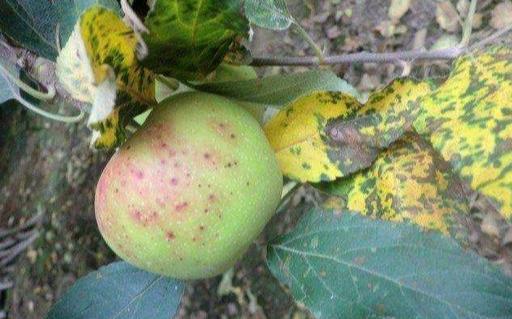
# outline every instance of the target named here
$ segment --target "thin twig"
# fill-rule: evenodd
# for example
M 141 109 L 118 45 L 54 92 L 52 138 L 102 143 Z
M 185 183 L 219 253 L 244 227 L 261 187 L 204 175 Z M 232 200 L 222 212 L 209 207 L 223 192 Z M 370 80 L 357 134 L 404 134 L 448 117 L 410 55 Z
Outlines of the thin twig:
M 6 265 L 19 255 L 22 252 L 27 248 L 38 238 L 40 234 L 38 230 L 34 230 L 29 238 L 26 239 L 20 242 L 3 252 L 2 251 L 3 258 L 1 255 L 0 258 L 0 266 L 2 267 Z
M 18 232 L 23 231 L 31 227 L 40 223 L 41 222 L 44 215 L 40 210 L 39 212 L 32 217 L 27 221 L 21 225 L 10 229 L 5 230 L 0 228 L 0 238 L 14 234 Z
M 506 27 L 495 32 L 489 36 L 474 44 L 470 46 L 470 51 L 472 51 L 480 49 L 485 46 L 495 41 L 507 33 L 511 31 L 512 31 L 512 25 L 510 25 Z
M 468 47 L 456 47 L 429 51 L 419 50 L 403 51 L 384 53 L 379 53 L 363 52 L 339 55 L 329 56 L 325 57 L 322 64 L 316 56 L 294 57 L 254 57 L 251 65 L 256 66 L 314 66 L 329 65 L 373 62 L 388 63 L 397 63 L 400 61 L 415 61 L 438 60 L 452 60 L 475 49 L 480 48 L 496 40 L 508 32 L 512 30 L 512 25 L 497 31 L 486 38 Z
M 467 15 L 465 22 L 463 26 L 463 32 L 462 39 L 460 43 L 461 48 L 462 47 L 467 47 L 469 43 L 473 27 L 473 20 L 477 5 L 477 0 L 471 0 L 470 6 Z
M 384 53 L 379 53 L 363 52 L 340 55 L 329 56 L 325 57 L 321 63 L 318 58 L 313 56 L 297 57 L 254 57 L 251 65 L 256 66 L 274 66 L 278 65 L 283 66 L 312 66 L 329 65 L 355 63 L 380 62 L 385 63 L 394 63 L 405 60 L 449 60 L 458 57 L 464 50 L 458 47 L 430 51 L 418 50 L 404 51 Z

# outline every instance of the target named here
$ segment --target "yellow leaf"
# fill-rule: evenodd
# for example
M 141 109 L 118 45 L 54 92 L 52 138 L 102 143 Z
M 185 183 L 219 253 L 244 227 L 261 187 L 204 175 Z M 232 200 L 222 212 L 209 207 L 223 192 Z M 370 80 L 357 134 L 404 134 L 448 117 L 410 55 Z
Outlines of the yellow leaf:
M 95 147 L 110 148 L 117 146 L 126 139 L 125 126 L 133 117 L 155 104 L 155 75 L 140 65 L 137 55 L 138 49 L 141 44 L 140 36 L 114 12 L 99 6 L 93 6 L 83 13 L 76 25 L 74 31 L 57 59 L 57 77 L 67 90 L 75 99 L 92 104 L 88 125 L 93 129 L 93 138 L 92 142 Z
M 382 90 L 371 95 L 368 102 L 363 106 L 352 97 L 347 95 L 329 92 L 318 92 L 299 99 L 281 110 L 265 127 L 265 131 L 275 151 L 282 170 L 286 176 L 304 182 L 331 181 L 370 166 L 380 151 L 402 136 L 410 126 L 414 118 L 417 106 L 413 102 L 431 91 L 431 84 L 427 82 L 417 82 L 406 79 L 398 79 Z
M 99 6 L 95 6 L 87 10 L 81 17 L 79 21 L 81 34 L 85 45 L 86 51 L 93 68 L 96 84 L 101 83 L 106 77 L 103 65 L 108 65 L 113 69 L 116 76 L 116 82 L 119 90 L 128 93 L 131 97 L 139 102 L 149 104 L 154 103 L 154 97 L 155 77 L 153 73 L 148 70 L 141 67 L 137 57 L 137 47 L 141 40 L 135 31 L 130 27 L 114 12 Z
M 341 197 L 344 204 L 343 208 L 368 216 L 398 222 L 410 221 L 424 228 L 453 234 L 458 230 L 454 221 L 457 215 L 466 214 L 469 210 L 460 181 L 452 175 L 448 164 L 441 159 L 431 146 L 415 134 L 409 133 L 379 155 L 374 164 L 367 170 L 336 181 L 318 186 L 329 193 Z
M 325 142 L 326 137 L 325 130 L 328 121 L 340 117 L 345 117 L 353 113 L 362 105 L 352 97 L 344 94 L 331 92 L 316 92 L 310 95 L 300 98 L 281 110 L 264 128 L 271 145 L 274 149 L 282 170 L 285 175 L 300 181 L 324 181 L 333 180 L 343 175 L 336 163 L 329 156 L 329 147 Z
M 414 123 L 416 130 L 430 140 L 433 146 L 452 167 L 455 172 L 475 190 L 490 197 L 506 218 L 512 218 L 512 50 L 501 47 L 475 56 L 471 55 L 458 59 L 448 80 L 433 93 L 421 101 L 422 107 L 418 117 Z

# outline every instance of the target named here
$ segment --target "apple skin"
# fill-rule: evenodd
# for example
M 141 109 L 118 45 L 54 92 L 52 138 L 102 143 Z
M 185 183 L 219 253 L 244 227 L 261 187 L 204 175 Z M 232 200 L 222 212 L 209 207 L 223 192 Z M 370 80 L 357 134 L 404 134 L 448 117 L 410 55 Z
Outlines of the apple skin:
M 195 279 L 211 277 L 226 271 L 241 257 L 274 213 L 281 196 L 283 179 L 273 151 L 257 121 L 245 110 L 226 98 L 205 93 L 187 92 L 165 100 L 154 109 L 142 128 L 133 135 L 108 162 L 97 185 L 95 200 L 96 219 L 102 236 L 117 255 L 126 261 L 145 270 L 180 279 Z

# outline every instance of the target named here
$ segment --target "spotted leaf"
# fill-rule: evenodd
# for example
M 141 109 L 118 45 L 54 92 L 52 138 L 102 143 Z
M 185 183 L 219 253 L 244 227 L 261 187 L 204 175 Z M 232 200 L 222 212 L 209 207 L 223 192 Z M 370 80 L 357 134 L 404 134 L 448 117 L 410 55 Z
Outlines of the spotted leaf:
M 431 91 L 431 84 L 404 79 L 398 79 L 382 90 L 372 94 L 366 104 L 362 105 L 349 95 L 333 93 L 315 93 L 297 100 L 286 107 L 266 125 L 267 136 L 275 150 L 282 169 L 285 175 L 303 182 L 332 181 L 370 166 L 380 152 L 408 131 L 417 113 L 415 101 Z
M 512 52 L 509 48 L 499 47 L 478 55 L 469 55 L 457 60 L 449 79 L 432 94 L 421 100 L 421 111 L 414 123 L 416 130 L 427 138 L 446 161 L 450 163 L 454 171 L 475 190 L 480 192 L 492 199 L 505 217 L 512 218 Z
M 436 230 L 446 234 L 450 233 L 454 236 L 458 235 L 455 219 L 464 215 L 470 210 L 460 181 L 451 173 L 449 165 L 435 152 L 429 144 L 416 134 L 410 132 L 379 155 L 374 164 L 368 169 L 337 181 L 318 185 L 320 189 L 338 197 L 329 200 L 340 204 L 339 208 L 361 213 L 367 216 L 397 222 L 410 221 L 424 228 Z
M 327 181 L 335 179 L 343 174 L 335 161 L 329 157 L 330 147 L 324 132 L 329 120 L 342 117 L 344 118 L 354 113 L 361 105 L 357 100 L 346 94 L 331 92 L 317 92 L 310 95 L 300 98 L 283 109 L 265 126 L 265 131 L 270 142 L 275 151 L 283 173 L 292 178 L 302 181 Z
M 147 44 L 149 49 L 149 56 L 142 62 L 148 67 L 162 74 L 183 79 L 201 79 L 215 69 L 222 61 L 225 55 L 231 50 L 235 50 L 239 45 L 239 40 L 248 36 L 248 21 L 241 15 L 241 0 L 156 0 L 151 2 L 152 6 L 145 20 L 149 33 L 144 34 L 144 40 Z
M 138 55 L 141 42 L 140 36 L 114 12 L 99 6 L 95 6 L 87 10 L 80 18 L 71 37 L 57 59 L 57 73 L 60 81 L 74 98 L 92 104 L 88 125 L 93 129 L 93 143 L 96 147 L 109 148 L 117 146 L 125 140 L 125 127 L 129 120 L 155 103 L 155 75 L 140 65 Z

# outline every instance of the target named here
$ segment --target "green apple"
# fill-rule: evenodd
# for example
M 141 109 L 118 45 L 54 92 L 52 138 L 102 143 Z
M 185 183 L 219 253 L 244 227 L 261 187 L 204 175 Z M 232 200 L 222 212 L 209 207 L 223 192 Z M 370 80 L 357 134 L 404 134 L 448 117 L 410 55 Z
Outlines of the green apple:
M 95 200 L 96 216 L 100 231 L 107 243 L 122 259 L 145 270 L 181 279 L 195 279 L 215 276 L 230 268 L 244 253 L 263 228 L 273 214 L 280 200 L 282 188 L 282 176 L 272 149 L 257 121 L 245 110 L 226 98 L 200 92 L 188 92 L 168 98 L 155 108 L 144 124 L 120 149 L 111 159 L 104 169 L 97 186 Z

